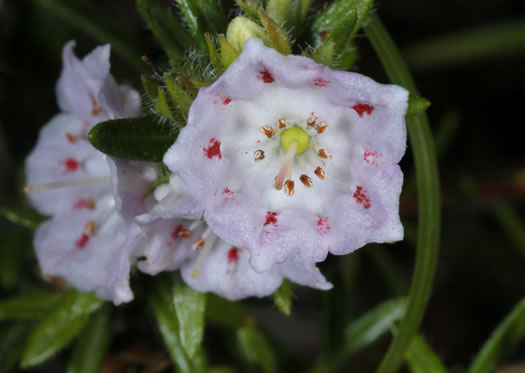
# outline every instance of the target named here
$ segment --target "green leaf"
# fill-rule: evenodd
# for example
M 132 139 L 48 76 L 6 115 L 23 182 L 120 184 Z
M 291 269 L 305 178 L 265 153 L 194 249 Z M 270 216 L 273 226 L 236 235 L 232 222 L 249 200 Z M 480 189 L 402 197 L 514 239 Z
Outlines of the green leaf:
M 177 137 L 177 132 L 175 127 L 171 125 L 159 122 L 149 117 L 140 117 L 105 121 L 98 124 L 91 129 L 89 133 L 89 139 L 92 145 L 105 154 L 116 157 L 125 159 L 156 162 L 161 162 L 165 153 L 168 149 L 175 141 Z
M 292 6 L 292 0 L 268 0 L 267 6 L 266 10 L 269 16 L 279 24 L 283 25 L 288 19 L 290 15 Z
M 191 359 L 199 349 L 202 341 L 205 324 L 206 294 L 195 290 L 181 282 L 177 282 L 174 287 L 173 292 L 173 300 L 176 314 L 179 325 L 179 338 L 184 349 Z
M 111 340 L 111 317 L 110 306 L 106 306 L 91 316 L 89 322 L 84 329 L 77 342 L 67 369 L 66 373 L 100 373 L 103 361 Z
M 411 94 L 410 94 L 408 102 L 408 107 L 406 115 L 407 118 L 421 113 L 425 111 L 430 107 L 431 103 L 431 102 L 423 97 Z
M 447 370 L 441 360 L 437 355 L 421 336 L 416 335 L 413 339 L 405 355 L 405 359 L 412 373 L 447 373 Z
M 352 355 L 377 341 L 380 337 L 389 332 L 395 322 L 399 321 L 404 316 L 407 302 L 406 298 L 400 298 L 385 302 L 368 312 L 350 325 L 344 332 L 343 349 L 345 355 Z
M 164 77 L 166 84 L 166 89 L 171 100 L 180 116 L 185 120 L 187 118 L 188 112 L 193 100 L 187 91 L 177 83 L 174 79 L 167 75 Z
M 0 210 L 0 215 L 14 223 L 25 227 L 31 229 L 35 229 L 43 222 L 48 218 L 40 214 L 32 209 L 16 207 L 2 207 Z
M 190 360 L 184 351 L 179 338 L 179 325 L 176 317 L 172 300 L 172 294 L 169 287 L 163 280 L 163 277 L 158 276 L 153 283 L 153 288 L 150 294 L 149 300 L 154 313 L 165 344 L 172 360 L 180 373 L 192 373 L 192 365 Z
M 183 58 L 186 50 L 192 46 L 192 41 L 190 36 L 174 15 L 170 11 L 159 6 L 157 1 L 152 0 L 137 0 L 136 4 L 139 12 L 149 27 L 170 58 Z
M 25 343 L 29 334 L 30 326 L 26 325 L 14 325 L 4 330 L 0 331 L 0 373 L 7 373 L 13 371 L 23 351 Z
M 215 43 L 215 42 L 212 38 L 212 37 L 209 33 L 205 33 L 204 36 L 208 47 L 208 51 L 210 59 L 211 64 L 215 70 L 220 71 L 221 69 L 220 60 Z
M 246 16 L 251 19 L 253 20 L 257 20 L 259 19 L 259 15 L 257 9 L 248 5 L 242 0 L 236 0 L 236 2 L 244 11 Z
M 158 90 L 159 84 L 155 79 L 145 75 L 141 75 L 141 81 L 147 96 L 152 100 L 153 100 L 157 99 L 158 95 L 157 88 Z
M 206 310 L 206 318 L 211 322 L 224 327 L 236 329 L 247 325 L 250 321 L 250 317 L 244 307 L 240 302 L 232 302 L 213 294 L 208 294 Z
M 278 371 L 276 357 L 270 343 L 260 331 L 254 328 L 239 328 L 236 334 L 239 351 L 244 358 L 249 362 L 259 365 L 265 373 L 272 373 Z
M 437 263 L 439 248 L 441 220 L 440 205 L 440 188 L 436 154 L 428 120 L 424 112 L 406 120 L 411 148 L 414 156 L 418 196 L 418 233 L 415 266 L 410 289 L 406 313 L 400 325 L 399 330 L 378 369 L 378 373 L 395 373 L 402 364 L 404 355 L 418 329 L 423 317 L 430 296 Z M 414 94 L 418 94 L 414 81 L 393 41 L 377 16 L 372 15 L 369 22 L 365 27 L 366 34 L 381 61 L 386 72 L 392 82 L 403 86 Z
M 220 41 L 221 51 L 221 60 L 223 67 L 224 70 L 228 68 L 238 56 L 241 53 L 235 49 L 229 42 L 222 33 L 218 35 Z
M 292 286 L 289 280 L 285 279 L 280 287 L 273 294 L 274 303 L 277 307 L 284 315 L 288 316 L 291 314 L 292 302 Z
M 491 210 L 507 237 L 509 241 L 513 243 L 515 247 L 519 249 L 520 253 L 525 257 L 525 222 L 516 209 L 512 204 L 508 202 L 498 201 L 493 204 Z
M 322 43 L 318 49 L 312 53 L 311 58 L 318 63 L 322 64 L 326 66 L 332 66 L 334 59 L 335 43 L 333 40 L 329 40 Z
M 176 119 L 171 107 L 170 103 L 169 103 L 163 88 L 159 87 L 157 89 L 157 100 L 154 106 L 154 109 L 157 114 L 168 119 L 173 122 L 176 122 Z
M 313 48 L 316 49 L 323 43 L 323 35 L 330 34 L 334 31 L 338 24 L 342 22 L 346 23 L 345 18 L 351 10 L 356 11 L 356 19 L 351 32 L 344 37 L 348 41 L 352 40 L 357 32 L 363 25 L 368 16 L 374 0 L 335 0 L 314 20 L 309 31 L 309 36 L 310 42 Z M 338 27 L 341 28 L 342 24 Z
M 261 7 L 259 10 L 259 16 L 262 23 L 264 27 L 268 33 L 272 47 L 282 54 L 287 55 L 291 53 L 291 46 L 287 36 L 283 29 L 272 19 L 266 15 L 266 14 Z
M 24 351 L 21 364 L 23 368 L 35 366 L 44 362 L 70 343 L 81 331 L 87 323 L 90 314 L 100 308 L 104 302 L 91 293 L 81 293 L 74 291 L 70 291 L 62 300 L 45 318 L 36 328 L 31 335 Z
M 204 37 L 205 32 L 209 32 L 213 34 L 226 32 L 227 22 L 228 24 L 224 11 L 217 0 L 175 0 L 183 16 L 192 36 L 199 46 L 202 51 L 207 51 L 207 44 Z
M 33 295 L 22 295 L 6 299 L 0 302 L 0 321 L 9 320 L 16 320 L 20 321 L 27 320 L 39 320 L 46 316 L 47 313 L 58 304 L 63 297 L 63 295 L 58 293 L 41 293 Z
M 125 60 L 131 66 L 140 72 L 144 72 L 144 67 L 140 60 L 140 55 L 134 46 L 132 38 L 128 36 L 128 30 L 124 29 L 104 10 L 96 6 L 96 2 L 90 1 L 44 0 L 37 0 L 36 3 L 50 13 L 56 15 L 63 21 L 87 34 L 102 43 L 110 43 L 113 51 Z
M 525 336 L 525 299 L 522 299 L 496 328 L 484 344 L 480 351 L 476 356 L 468 369 L 468 373 L 488 373 L 493 372 L 496 365 L 511 354 L 518 344 Z

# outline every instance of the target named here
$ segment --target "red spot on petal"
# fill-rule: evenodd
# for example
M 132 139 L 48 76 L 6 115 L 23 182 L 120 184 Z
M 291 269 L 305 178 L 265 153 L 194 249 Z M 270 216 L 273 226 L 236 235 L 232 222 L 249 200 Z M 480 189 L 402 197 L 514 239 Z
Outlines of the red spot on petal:
M 258 78 L 258 79 L 263 81 L 265 83 L 271 83 L 275 81 L 275 79 L 273 75 L 266 69 L 265 69 L 259 73 Z
M 358 204 L 362 204 L 365 209 L 369 209 L 371 206 L 370 200 L 365 189 L 361 186 L 357 186 L 355 191 L 353 195 L 353 197 L 356 201 Z
M 75 172 L 79 167 L 79 162 L 72 158 L 68 158 L 63 162 L 65 166 L 67 171 L 71 172 Z
M 229 195 L 233 195 L 235 193 L 232 191 L 227 187 L 225 188 L 224 188 L 222 193 L 225 194 Z
M 222 103 L 225 105 L 227 105 L 232 102 L 232 99 L 230 97 L 226 97 L 222 99 Z
M 323 79 L 324 78 L 318 78 L 314 80 L 314 85 L 318 86 L 319 87 L 327 87 L 331 82 L 331 81 Z
M 317 232 L 321 235 L 323 235 L 329 232 L 330 232 L 331 228 L 330 224 L 328 222 L 328 217 L 322 217 L 324 218 L 319 218 L 317 222 Z
M 372 114 L 373 110 L 374 110 L 374 106 L 366 104 L 365 104 L 358 103 L 351 107 L 351 108 L 355 110 L 360 117 L 364 117 L 363 116 L 365 113 L 369 115 Z
M 213 139 L 210 139 L 209 145 L 207 148 L 203 148 L 205 156 L 211 159 L 215 157 L 217 157 L 222 160 L 222 155 L 220 149 L 221 142 L 215 139 L 216 138 L 211 138 Z
M 275 226 L 277 226 L 277 217 L 279 214 L 275 212 L 272 212 L 268 211 L 266 215 L 266 219 L 264 224 L 265 226 L 271 224 L 272 224 Z
M 89 240 L 89 236 L 85 233 L 83 233 L 79 239 L 75 242 L 75 246 L 80 249 L 84 248 L 87 244 Z
M 237 263 L 239 259 L 239 254 L 240 250 L 238 248 L 234 247 L 233 247 L 231 248 L 230 248 L 227 254 L 227 257 L 228 263 Z
M 172 239 L 175 240 L 180 238 L 180 234 L 185 230 L 184 226 L 181 224 L 179 224 L 171 234 Z

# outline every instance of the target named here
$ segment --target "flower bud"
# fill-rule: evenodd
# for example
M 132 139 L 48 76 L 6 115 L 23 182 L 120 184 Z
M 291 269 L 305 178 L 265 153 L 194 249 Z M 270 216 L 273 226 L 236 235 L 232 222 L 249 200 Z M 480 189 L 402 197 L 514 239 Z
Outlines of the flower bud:
M 227 40 L 238 50 L 241 51 L 243 45 L 249 38 L 254 37 L 260 39 L 266 43 L 267 39 L 268 39 L 264 29 L 256 23 L 242 16 L 238 16 L 231 21 L 228 27 L 226 35 Z

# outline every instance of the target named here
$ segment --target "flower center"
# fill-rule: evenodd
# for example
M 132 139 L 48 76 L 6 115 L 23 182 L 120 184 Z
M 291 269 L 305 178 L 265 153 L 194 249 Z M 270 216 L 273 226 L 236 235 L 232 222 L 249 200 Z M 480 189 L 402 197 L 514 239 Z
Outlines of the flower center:
M 292 144 L 297 143 L 296 147 L 295 154 L 300 154 L 307 150 L 310 143 L 310 137 L 304 129 L 298 126 L 293 126 L 282 131 L 280 138 L 281 143 L 281 147 L 286 151 L 288 151 Z

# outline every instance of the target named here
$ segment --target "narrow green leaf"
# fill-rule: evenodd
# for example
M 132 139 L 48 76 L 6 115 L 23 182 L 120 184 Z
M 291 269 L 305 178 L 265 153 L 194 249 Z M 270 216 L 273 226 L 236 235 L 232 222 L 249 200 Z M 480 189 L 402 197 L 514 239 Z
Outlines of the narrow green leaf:
M 421 113 L 406 120 L 411 148 L 414 156 L 418 196 L 418 233 L 415 266 L 410 289 L 406 313 L 400 325 L 399 330 L 378 369 L 378 373 L 395 373 L 402 364 L 404 355 L 418 329 L 424 314 L 430 296 L 437 263 L 437 258 L 439 250 L 441 216 L 440 211 L 440 198 L 439 177 L 435 150 L 428 120 L 425 114 Z M 369 22 L 365 27 L 366 34 L 381 61 L 386 72 L 392 82 L 404 86 L 413 94 L 417 94 L 417 90 L 412 78 L 397 48 L 377 16 L 371 15 Z
M 219 34 L 218 36 L 220 41 L 221 51 L 221 60 L 223 67 L 224 70 L 228 68 L 238 56 L 241 53 L 235 49 L 228 41 L 223 34 Z
M 253 20 L 257 20 L 259 19 L 259 15 L 257 9 L 248 5 L 242 0 L 236 0 L 236 2 L 244 11 L 246 16 L 251 19 Z
M 19 359 L 22 354 L 24 347 L 26 341 L 30 331 L 30 326 L 21 324 L 23 325 L 16 325 L 10 326 L 4 330 L 0 331 L 0 373 L 8 373 L 14 370 Z
M 17 207 L 0 207 L 0 215 L 14 223 L 31 229 L 35 229 L 43 222 L 48 218 L 40 214 L 32 209 Z
M 405 359 L 412 373 L 447 373 L 447 370 L 438 356 L 420 335 L 416 335 L 413 339 L 405 355 Z
M 77 342 L 67 369 L 66 373 L 99 373 L 106 353 L 108 349 L 111 339 L 111 317 L 110 306 L 106 306 L 92 315 L 82 334 Z
M 206 310 L 206 318 L 211 322 L 224 327 L 236 329 L 245 326 L 250 322 L 250 318 L 241 302 L 232 302 L 213 294 L 208 294 Z
M 189 109 L 193 101 L 192 97 L 188 93 L 185 89 L 178 84 L 174 79 L 167 75 L 165 76 L 166 88 L 169 96 L 177 111 L 183 119 L 186 119 L 188 114 Z
M 146 75 L 141 75 L 141 81 L 147 96 L 152 100 L 153 100 L 157 99 L 158 95 L 157 88 L 158 90 L 159 84 L 155 79 L 154 79 Z
M 504 359 L 510 355 L 518 344 L 525 336 L 525 299 L 522 299 L 505 318 L 492 333 L 476 356 L 468 369 L 468 373 L 489 373 L 494 371 L 494 367 Z
M 41 293 L 33 295 L 25 295 L 17 296 L 0 301 L 0 321 L 9 320 L 16 320 L 20 321 L 27 320 L 39 320 L 46 316 L 46 314 L 62 300 L 63 295 L 58 293 Z
M 207 51 L 207 45 L 204 36 L 205 32 L 209 32 L 213 34 L 226 32 L 227 19 L 222 8 L 216 0 L 175 0 L 181 12 L 193 38 L 197 43 L 202 51 Z
M 176 122 L 176 120 L 170 104 L 163 89 L 164 88 L 158 87 L 157 90 L 157 100 L 154 106 L 154 109 L 157 114 L 168 119 L 173 122 Z
M 292 0 L 268 0 L 266 9 L 268 16 L 275 20 L 278 24 L 283 25 L 289 18 L 291 12 L 292 4 Z
M 244 358 L 249 362 L 259 365 L 265 373 L 270 373 L 277 372 L 278 370 L 276 357 L 270 343 L 260 331 L 254 328 L 242 328 L 237 330 L 236 334 L 239 351 Z
M 525 222 L 513 205 L 508 202 L 499 201 L 494 203 L 491 209 L 500 226 L 504 231 L 510 242 L 514 243 L 515 246 L 525 258 Z
M 282 54 L 287 55 L 291 53 L 291 46 L 287 36 L 283 29 L 271 18 L 266 15 L 266 14 L 261 7 L 259 10 L 259 16 L 262 23 L 269 35 L 272 47 Z
M 210 59 L 211 64 L 215 70 L 220 71 L 221 67 L 219 57 L 215 43 L 215 42 L 212 38 L 212 37 L 209 33 L 205 33 L 204 36 L 208 47 L 208 51 Z
M 289 280 L 285 279 L 279 289 L 273 293 L 274 302 L 277 307 L 284 315 L 288 316 L 291 314 L 292 304 L 292 286 Z
M 327 41 L 323 42 L 317 50 L 312 53 L 311 58 L 318 63 L 322 64 L 326 66 L 332 66 L 334 59 L 335 43 L 332 39 Z
M 407 118 L 421 113 L 425 111 L 430 107 L 431 103 L 430 101 L 423 97 L 411 94 L 410 94 L 408 103 L 408 107 L 406 115 Z
M 205 324 L 206 294 L 195 290 L 181 282 L 177 282 L 174 287 L 173 292 L 173 300 L 176 314 L 179 325 L 179 338 L 184 349 L 191 359 L 198 350 L 202 341 Z
M 89 139 L 92 145 L 103 153 L 119 158 L 144 161 L 156 162 L 160 162 L 168 148 L 174 143 L 177 137 L 177 131 L 172 125 L 160 123 L 152 118 L 144 117 L 134 118 L 111 120 L 99 123 L 90 130 L 89 135 Z
M 44 362 L 70 343 L 81 331 L 87 322 L 90 314 L 100 308 L 104 302 L 91 293 L 81 293 L 74 291 L 70 291 L 62 300 L 45 318 L 32 333 L 24 351 L 21 364 L 23 368 L 27 368 L 40 364 Z
M 167 9 L 161 8 L 155 0 L 136 0 L 136 7 L 148 26 L 164 49 L 170 58 L 180 58 L 184 57 L 184 52 L 191 47 L 192 43 L 191 37 L 173 14 Z
M 179 326 L 175 312 L 170 289 L 163 281 L 164 277 L 157 277 L 153 283 L 154 285 L 149 298 L 151 306 L 153 310 L 161 333 L 168 351 L 172 360 L 180 373 L 192 373 L 192 367 L 190 359 L 186 355 L 179 339 Z
M 117 22 L 103 10 L 96 6 L 96 2 L 90 1 L 86 1 L 80 2 L 76 1 L 56 0 L 36 0 L 37 4 L 51 13 L 56 15 L 63 21 L 87 34 L 102 43 L 110 43 L 113 51 L 121 57 L 139 72 L 144 72 L 144 67 L 140 60 L 140 56 L 133 44 L 133 40 L 127 36 L 127 30 L 119 27 Z
M 356 18 L 354 26 L 349 34 L 346 35 L 346 40 L 351 41 L 357 32 L 363 25 L 369 14 L 374 0 L 335 0 L 314 20 L 309 31 L 309 39 L 313 48 L 316 49 L 322 44 L 324 38 L 322 37 L 329 35 L 339 23 L 344 22 L 346 15 L 352 10 L 356 11 Z

